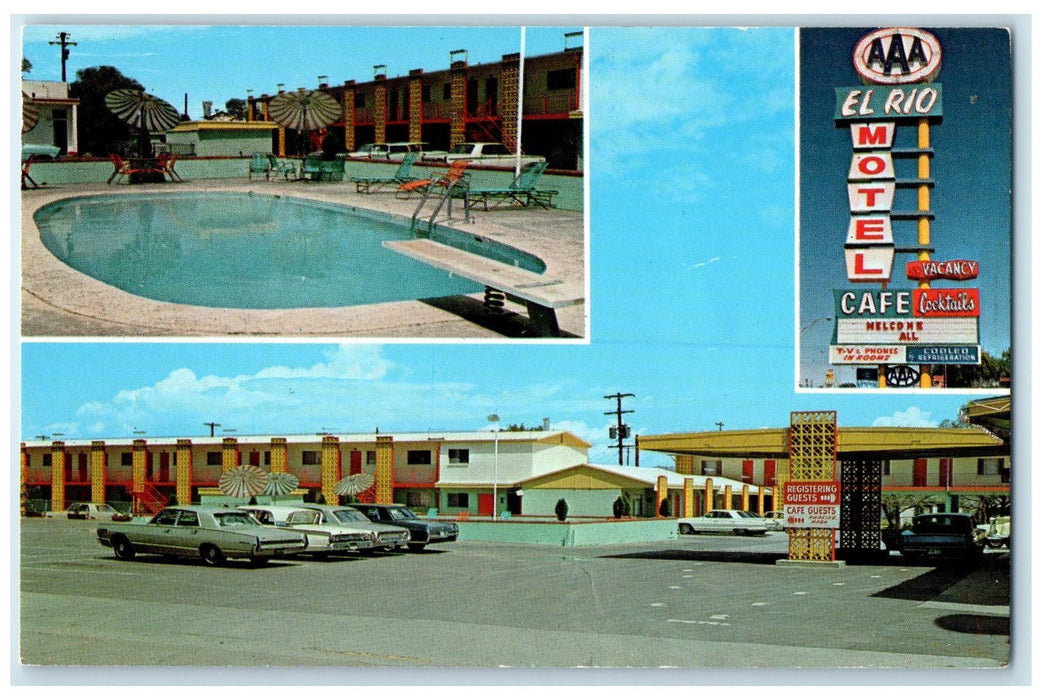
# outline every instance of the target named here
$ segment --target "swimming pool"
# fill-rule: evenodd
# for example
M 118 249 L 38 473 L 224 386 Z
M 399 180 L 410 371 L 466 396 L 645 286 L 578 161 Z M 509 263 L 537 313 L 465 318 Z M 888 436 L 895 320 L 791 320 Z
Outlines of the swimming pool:
M 33 215 L 44 245 L 55 257 L 76 270 L 135 295 L 161 301 L 220 308 L 273 309 L 343 307 L 475 293 L 484 287 L 383 248 L 382 241 L 413 239 L 409 224 L 379 213 L 291 197 L 235 192 L 201 192 L 195 193 L 95 196 L 59 200 L 43 207 Z M 450 229 L 435 228 L 432 239 L 541 274 L 546 267 L 539 258 L 504 244 Z

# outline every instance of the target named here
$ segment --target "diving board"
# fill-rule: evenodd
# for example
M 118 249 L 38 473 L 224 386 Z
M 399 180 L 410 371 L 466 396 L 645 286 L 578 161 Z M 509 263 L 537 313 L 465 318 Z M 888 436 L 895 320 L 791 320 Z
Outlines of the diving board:
M 576 283 L 552 278 L 427 239 L 406 240 L 408 241 L 384 241 L 383 246 L 414 259 L 464 278 L 475 281 L 525 304 L 536 332 L 541 336 L 560 336 L 560 330 L 556 316 L 556 309 L 582 304 L 585 300 L 583 287 Z

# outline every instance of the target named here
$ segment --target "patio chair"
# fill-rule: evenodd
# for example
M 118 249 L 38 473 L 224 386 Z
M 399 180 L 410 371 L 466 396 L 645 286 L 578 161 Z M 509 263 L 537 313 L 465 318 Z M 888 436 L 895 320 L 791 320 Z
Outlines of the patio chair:
M 434 187 L 450 188 L 465 187 L 464 172 L 469 162 L 468 160 L 456 160 L 451 163 L 447 172 L 435 178 L 415 180 L 403 183 L 398 186 L 395 196 L 400 199 L 408 199 L 414 191 L 425 191 Z
M 410 173 L 413 165 L 418 157 L 418 153 L 414 152 L 408 152 L 404 157 L 402 162 L 394 175 L 389 177 L 351 178 L 356 185 L 357 192 L 362 193 L 370 193 L 375 191 L 386 185 L 400 185 L 410 181 Z
M 40 185 L 30 176 L 29 171 L 30 167 L 35 161 L 36 155 L 31 155 L 22 163 L 21 170 L 21 189 L 30 189 L 28 188 L 37 189 Z
M 175 171 L 174 166 L 178 156 L 176 154 L 160 153 L 156 157 L 156 163 L 158 168 L 162 169 L 165 175 L 168 175 L 173 182 L 183 182 L 183 178 Z
M 252 154 L 249 165 L 248 174 L 249 181 L 254 173 L 263 173 L 266 180 L 270 179 L 271 165 L 267 156 L 268 154 L 258 152 Z
M 114 153 L 110 153 L 110 158 L 114 167 L 114 173 L 108 177 L 107 183 L 112 184 L 113 180 L 117 180 L 125 176 L 137 174 L 166 174 L 165 170 L 157 165 L 148 165 L 148 167 L 135 167 L 131 161 L 124 160 L 122 157 Z M 151 163 L 147 158 L 142 160 Z
M 472 202 L 480 201 L 486 211 L 492 208 L 503 202 L 508 201 L 523 206 L 528 206 L 534 203 L 544 208 L 551 208 L 553 195 L 557 194 L 557 190 L 542 190 L 536 189 L 536 185 L 547 168 L 547 162 L 531 162 L 525 164 L 509 186 L 504 188 L 469 188 L 469 195 Z
M 277 175 L 282 174 L 286 179 L 295 178 L 297 172 L 295 163 L 287 160 L 281 160 L 271 153 L 267 153 L 267 158 L 270 167 L 269 172 Z

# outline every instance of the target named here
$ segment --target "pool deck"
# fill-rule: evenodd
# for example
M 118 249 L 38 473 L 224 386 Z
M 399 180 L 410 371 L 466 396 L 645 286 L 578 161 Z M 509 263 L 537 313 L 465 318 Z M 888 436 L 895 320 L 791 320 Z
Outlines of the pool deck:
M 156 301 L 133 295 L 74 270 L 57 259 L 43 245 L 32 215 L 39 207 L 60 199 L 90 195 L 229 191 L 290 196 L 389 213 L 409 220 L 419 200 L 417 196 L 407 200 L 396 199 L 392 190 L 360 195 L 352 182 L 326 183 L 233 179 L 133 185 L 119 184 L 66 185 L 22 191 L 21 301 L 23 337 L 279 337 L 395 339 L 442 339 L 509 340 L 534 337 L 524 305 L 507 302 L 506 313 L 496 317 L 484 313 L 481 294 L 350 307 L 271 310 L 217 309 Z M 447 221 L 443 211 L 436 223 L 507 244 L 538 256 L 546 263 L 546 277 L 568 281 L 588 291 L 586 238 L 582 212 L 505 206 L 488 211 L 472 210 L 472 223 L 462 220 L 463 204 L 458 199 L 453 206 L 454 219 Z M 587 303 L 556 311 L 563 338 L 539 339 L 552 342 L 584 342 L 587 335 Z

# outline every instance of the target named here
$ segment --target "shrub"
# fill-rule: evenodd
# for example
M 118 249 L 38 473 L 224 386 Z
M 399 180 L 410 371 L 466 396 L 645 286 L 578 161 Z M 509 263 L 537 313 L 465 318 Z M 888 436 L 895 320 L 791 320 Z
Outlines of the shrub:
M 564 522 L 566 520 L 568 512 L 568 503 L 562 498 L 557 501 L 554 510 L 558 521 Z
M 614 502 L 613 501 L 612 511 L 615 518 L 618 519 L 622 517 L 624 513 L 625 504 L 621 496 L 616 498 Z
M 659 515 L 665 517 L 670 517 L 671 513 L 670 501 L 668 499 L 664 499 L 661 503 L 659 509 Z

